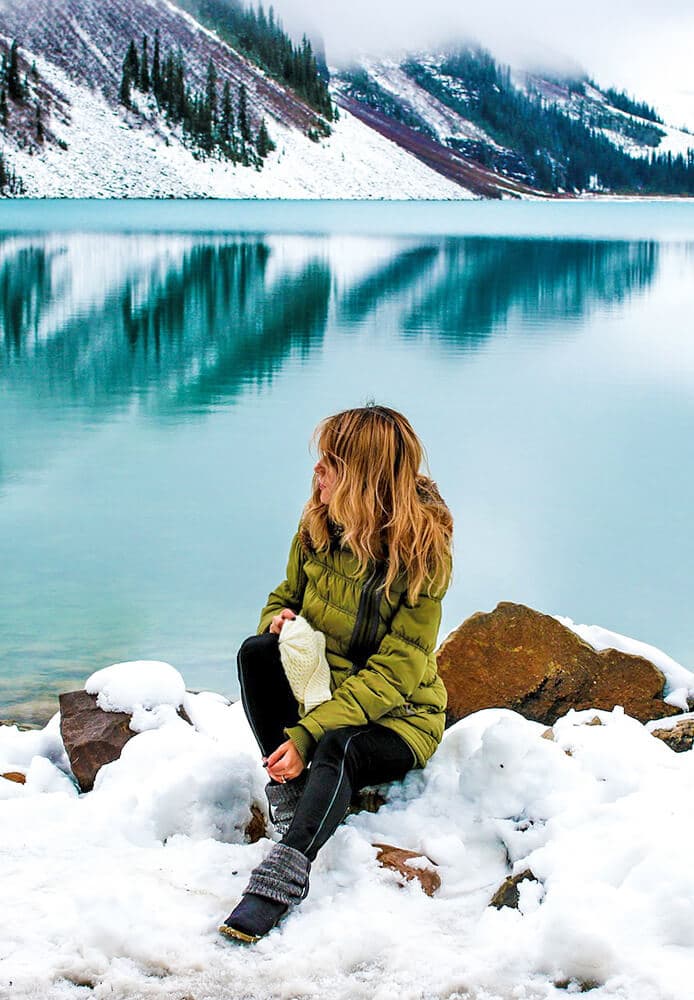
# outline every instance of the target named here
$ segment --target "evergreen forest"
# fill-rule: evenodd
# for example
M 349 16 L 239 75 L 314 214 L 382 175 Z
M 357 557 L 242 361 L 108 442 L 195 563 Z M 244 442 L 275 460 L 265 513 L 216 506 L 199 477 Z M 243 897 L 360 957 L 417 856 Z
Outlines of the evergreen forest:
M 337 107 L 332 104 L 328 87 L 328 73 L 324 58 L 315 54 L 308 38 L 304 34 L 300 46 L 294 44 L 270 5 L 267 15 L 261 2 L 256 10 L 253 6 L 244 7 L 239 0 L 179 0 L 179 5 L 191 12 L 200 22 L 212 28 L 234 48 L 256 63 L 271 76 L 290 88 L 328 122 L 338 117 Z M 330 134 L 327 128 L 322 134 Z
M 151 46 L 148 37 L 144 35 L 139 49 L 132 38 L 123 61 L 119 99 L 128 109 L 137 110 L 133 98 L 133 87 L 145 95 L 152 95 L 159 111 L 163 112 L 171 125 L 181 125 L 185 139 L 194 149 L 197 156 L 208 156 L 214 153 L 228 160 L 260 168 L 264 159 L 275 146 L 263 120 L 255 133 L 252 129 L 246 85 L 241 83 L 236 93 L 232 94 L 231 84 L 227 79 L 221 87 L 214 61 L 208 60 L 205 88 L 194 89 L 186 79 L 186 68 L 182 48 L 162 54 L 158 28 Z
M 591 189 L 646 194 L 694 194 L 694 151 L 687 155 L 651 152 L 648 156 L 633 156 L 613 144 L 598 128 L 606 122 L 595 120 L 595 112 L 586 109 L 578 118 L 570 117 L 561 107 L 535 92 L 526 93 L 513 85 L 509 68 L 498 64 L 490 54 L 480 48 L 469 48 L 450 53 L 437 71 L 412 60 L 404 64 L 405 71 L 431 94 L 481 127 L 498 143 L 518 153 L 525 167 L 525 180 L 543 191 L 580 193 Z M 648 132 L 638 137 L 647 144 L 654 145 Z M 649 121 L 658 121 L 654 111 L 647 106 Z

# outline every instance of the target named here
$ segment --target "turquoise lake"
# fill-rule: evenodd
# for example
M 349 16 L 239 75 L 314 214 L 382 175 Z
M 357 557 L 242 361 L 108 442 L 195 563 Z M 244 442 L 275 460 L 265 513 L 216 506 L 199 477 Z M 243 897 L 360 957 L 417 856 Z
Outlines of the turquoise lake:
M 694 470 L 694 204 L 673 202 L 619 203 L 21 202 L 0 203 L 0 717 L 42 722 L 57 710 L 56 693 L 81 686 L 92 671 L 122 659 L 164 659 L 180 669 L 190 689 L 208 688 L 237 698 L 235 649 L 255 627 L 268 592 L 283 578 L 288 546 L 309 490 L 313 461 L 308 442 L 319 418 L 373 398 L 405 412 L 426 445 L 430 470 L 456 518 L 456 564 L 439 638 L 472 613 L 510 600 L 652 642 L 693 670 Z

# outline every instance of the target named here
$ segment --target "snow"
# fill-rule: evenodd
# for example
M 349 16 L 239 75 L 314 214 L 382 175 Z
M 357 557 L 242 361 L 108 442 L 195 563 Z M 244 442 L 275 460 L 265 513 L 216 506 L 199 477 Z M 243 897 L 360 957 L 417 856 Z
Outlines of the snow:
M 168 663 L 160 661 L 131 661 L 115 664 L 97 671 L 88 678 L 84 688 L 87 693 L 97 696 L 97 706 L 106 712 L 124 712 L 129 714 L 141 710 L 153 710 L 159 707 L 170 707 L 176 709 L 181 706 L 185 693 L 185 683 L 180 673 Z
M 28 61 L 35 59 L 41 76 L 62 92 L 70 103 L 71 125 L 52 117 L 47 124 L 57 137 L 68 144 L 67 151 L 52 145 L 33 155 L 26 150 L 11 150 L 10 162 L 25 183 L 27 197 L 120 198 L 249 198 L 472 199 L 470 192 L 439 174 L 342 109 L 331 136 L 316 143 L 295 129 L 268 118 L 268 129 L 277 147 L 267 158 L 261 171 L 217 159 L 197 160 L 160 115 L 155 124 L 145 122 L 122 107 L 112 108 L 102 94 L 72 81 L 59 67 L 27 49 L 23 51 Z M 135 102 L 143 103 L 143 96 L 134 91 Z
M 694 819 L 694 752 L 675 753 L 622 710 L 570 712 L 555 723 L 548 739 L 545 727 L 504 709 L 483 710 L 449 728 L 429 765 L 388 788 L 388 803 L 377 812 L 349 816 L 322 850 L 312 868 L 310 896 L 267 937 L 249 949 L 222 938 L 216 928 L 237 901 L 251 870 L 272 846 L 268 837 L 249 845 L 244 834 L 254 802 L 264 810 L 265 772 L 241 707 L 209 691 L 181 698 L 193 727 L 175 714 L 177 672 L 121 664 L 96 673 L 88 684 L 129 703 L 145 704 L 161 683 L 160 725 L 128 741 L 119 760 L 100 769 L 93 792 L 80 795 L 68 769 L 56 715 L 41 732 L 0 726 L 0 772 L 26 772 L 26 785 L 0 779 L 4 907 L 0 919 L 0 997 L 74 1000 L 85 995 L 123 1000 L 174 997 L 320 998 L 326 1000 L 434 1000 L 548 1000 L 590 988 L 595 999 L 672 1000 L 689 995 L 694 965 L 694 879 L 689 837 Z M 388 843 L 416 852 L 413 868 L 435 863 L 442 886 L 430 899 L 418 885 L 377 864 L 375 843 Z M 489 908 L 490 898 L 505 877 L 530 869 L 537 880 L 520 883 L 518 910 Z M 616 633 L 573 625 L 598 644 Z M 617 635 L 632 650 L 644 645 Z M 670 660 L 656 649 L 660 664 Z
M 433 129 L 441 142 L 446 144 L 448 139 L 453 138 L 481 141 L 496 149 L 502 148 L 483 130 L 443 103 L 422 87 L 402 70 L 398 61 L 391 59 L 365 59 L 359 64 L 377 84 L 401 104 L 410 108 Z M 415 58 L 423 65 L 427 65 L 434 76 L 438 76 L 452 87 L 456 84 L 454 80 L 439 73 L 439 60 L 433 60 L 420 53 Z M 338 72 L 333 70 L 338 78 Z

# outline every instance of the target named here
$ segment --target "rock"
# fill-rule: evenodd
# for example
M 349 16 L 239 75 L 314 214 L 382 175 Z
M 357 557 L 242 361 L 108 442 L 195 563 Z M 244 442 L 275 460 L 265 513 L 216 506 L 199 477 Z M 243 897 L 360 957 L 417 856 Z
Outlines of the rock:
M 553 617 L 519 604 L 501 601 L 492 612 L 476 612 L 447 637 L 437 651 L 439 671 L 448 691 L 447 726 L 481 709 L 496 707 L 509 708 L 532 720 L 550 725 L 572 708 L 578 710 L 597 708 L 610 711 L 617 705 L 623 706 L 626 713 L 642 722 L 676 714 L 681 710 L 662 701 L 666 677 L 647 659 L 612 649 L 598 651 Z
M 430 868 L 422 868 L 410 866 L 406 863 L 413 858 L 421 859 L 423 854 L 399 848 L 389 844 L 375 843 L 371 845 L 379 850 L 377 860 L 382 867 L 387 867 L 399 873 L 408 881 L 417 878 L 426 894 L 431 897 L 441 885 L 440 877 L 437 872 Z M 430 858 L 426 859 L 434 866 Z
M 41 725 L 33 723 L 19 722 L 15 720 L 9 720 L 2 719 L 0 722 L 0 726 L 16 727 L 20 731 L 24 732 L 33 731 L 43 728 Z
M 245 831 L 245 835 L 247 842 L 253 844 L 267 835 L 266 821 L 263 812 L 256 803 L 251 803 L 251 819 L 247 825 Z
M 538 881 L 535 875 L 529 868 L 515 875 L 507 877 L 501 885 L 496 891 L 490 901 L 489 905 L 500 909 L 504 907 L 518 908 L 519 898 L 519 884 L 525 880 Z
M 652 735 L 660 739 L 676 752 L 684 752 L 690 750 L 694 744 L 694 719 L 687 719 L 675 724 L 670 728 L 651 730 Z
M 119 758 L 125 744 L 138 733 L 129 728 L 131 715 L 127 713 L 102 711 L 97 704 L 97 697 L 82 690 L 65 693 L 59 696 L 61 734 L 74 776 L 83 792 L 91 790 L 100 767 Z M 193 724 L 182 706 L 176 712 L 187 724 Z
M 11 781 L 21 784 L 26 784 L 26 777 L 24 773 L 18 772 L 7 772 L 0 775 L 4 779 Z
M 96 704 L 97 696 L 79 690 L 59 695 L 61 734 L 74 776 L 83 792 L 92 790 L 98 770 L 104 765 L 118 759 L 125 744 L 137 734 L 129 728 L 130 715 L 126 713 L 104 712 Z
M 359 812 L 366 811 L 372 813 L 376 813 L 387 800 L 383 793 L 383 786 L 366 786 L 355 792 L 352 799 L 348 810 L 348 814 L 355 814 Z

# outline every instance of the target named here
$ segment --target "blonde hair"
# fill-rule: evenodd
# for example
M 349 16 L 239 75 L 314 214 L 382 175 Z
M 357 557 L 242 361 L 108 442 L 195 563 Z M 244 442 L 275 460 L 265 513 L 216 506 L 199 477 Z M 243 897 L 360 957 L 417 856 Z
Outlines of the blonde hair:
M 337 477 L 329 502 L 321 503 L 318 476 L 314 475 L 312 493 L 302 512 L 302 542 L 317 551 L 329 550 L 336 529 L 341 530 L 341 545 L 350 549 L 358 559 L 357 576 L 365 571 L 369 563 L 386 562 L 387 569 L 383 586 L 388 597 L 394 580 L 402 572 L 406 576 L 408 601 L 413 604 L 423 590 L 447 586 L 451 571 L 453 518 L 433 479 L 418 472 L 426 452 L 409 422 L 399 411 L 370 403 L 363 407 L 346 410 L 323 419 L 316 428 L 312 439 L 321 459 L 335 470 Z

